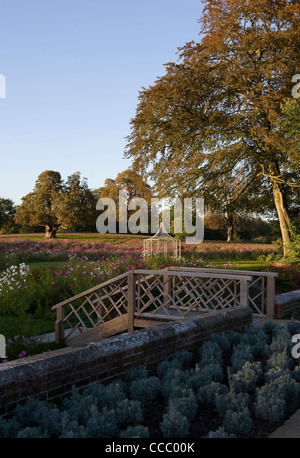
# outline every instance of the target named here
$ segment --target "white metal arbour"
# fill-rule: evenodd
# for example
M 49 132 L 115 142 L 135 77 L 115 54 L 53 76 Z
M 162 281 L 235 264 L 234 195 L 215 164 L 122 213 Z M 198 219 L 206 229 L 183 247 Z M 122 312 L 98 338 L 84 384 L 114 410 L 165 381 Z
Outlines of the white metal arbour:
M 156 234 L 152 237 L 144 240 L 144 256 L 150 255 L 151 257 L 155 253 L 159 253 L 165 256 L 169 254 L 176 257 L 181 257 L 181 241 L 173 237 L 167 232 L 162 221 L 159 229 Z

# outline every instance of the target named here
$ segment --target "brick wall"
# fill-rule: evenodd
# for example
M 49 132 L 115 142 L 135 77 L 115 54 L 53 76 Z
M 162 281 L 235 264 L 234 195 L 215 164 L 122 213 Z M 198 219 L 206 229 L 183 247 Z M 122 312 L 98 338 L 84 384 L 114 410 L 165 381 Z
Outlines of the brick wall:
M 284 315 L 288 312 L 300 307 L 300 290 L 294 290 L 296 291 L 286 292 L 288 293 L 279 294 L 275 296 L 275 304 L 274 309 L 275 317 L 279 319 L 284 317 Z
M 112 337 L 95 342 L 76 347 L 69 347 L 15 361 L 0 364 L 0 415 L 5 415 L 14 411 L 17 404 L 25 400 L 30 396 L 35 396 L 41 399 L 50 400 L 65 396 L 71 392 L 73 385 L 79 389 L 94 381 L 103 381 L 120 375 L 130 368 L 145 364 L 155 363 L 178 351 L 191 349 L 209 338 L 212 333 L 222 333 L 232 330 L 241 331 L 252 322 L 252 313 L 249 307 L 237 307 L 222 311 L 218 311 L 195 319 L 165 324 Z

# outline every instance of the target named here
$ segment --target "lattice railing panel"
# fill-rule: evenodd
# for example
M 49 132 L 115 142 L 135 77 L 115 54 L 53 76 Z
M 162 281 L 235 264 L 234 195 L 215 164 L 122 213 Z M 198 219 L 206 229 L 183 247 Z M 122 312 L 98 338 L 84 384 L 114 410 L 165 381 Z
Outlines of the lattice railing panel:
M 68 330 L 65 337 L 66 339 L 72 335 L 75 331 L 84 332 L 89 329 L 98 326 L 127 313 L 128 302 L 128 285 L 127 274 L 114 279 L 110 282 L 106 282 L 80 296 L 76 296 L 69 301 L 64 306 L 64 323 Z
M 251 281 L 249 283 L 249 305 L 252 309 L 254 313 L 259 314 L 264 314 L 264 310 L 266 302 L 266 293 L 267 295 L 265 277 L 261 276 L 262 277 L 256 277 Z M 240 300 L 240 295 L 241 294 L 237 293 L 237 303 L 239 306 Z
M 224 269 L 196 268 L 190 268 L 176 267 L 173 269 L 177 271 L 192 272 L 215 273 L 237 275 L 237 276 L 244 275 L 252 276 L 252 280 L 249 280 L 249 305 L 252 309 L 254 314 L 264 315 L 266 313 L 269 301 L 269 313 L 272 313 L 274 305 L 275 284 L 274 280 L 278 274 L 270 272 L 249 272 Z M 236 294 L 237 306 L 240 302 L 240 293 L 237 289 Z
M 174 310 L 178 316 L 184 317 L 191 312 L 207 312 L 213 310 L 217 310 L 237 305 L 237 297 L 239 288 L 239 284 L 238 280 L 218 278 L 204 278 L 178 274 L 170 278 L 164 275 L 154 274 L 151 275 L 138 274 L 137 313 L 150 313 L 154 315 L 162 312 L 167 315 L 174 315 Z

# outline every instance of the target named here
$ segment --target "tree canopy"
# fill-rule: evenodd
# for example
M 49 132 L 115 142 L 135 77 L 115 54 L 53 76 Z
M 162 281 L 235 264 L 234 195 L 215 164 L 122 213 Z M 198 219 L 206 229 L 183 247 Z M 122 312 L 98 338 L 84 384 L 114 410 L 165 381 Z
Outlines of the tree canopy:
M 201 26 L 201 41 L 188 43 L 180 49 L 178 62 L 165 64 L 166 74 L 160 78 L 150 87 L 141 91 L 135 117 L 131 121 L 131 133 L 128 137 L 125 156 L 133 159 L 133 166 L 138 170 L 149 173 L 157 188 L 167 193 L 182 193 L 186 195 L 203 195 L 204 188 L 208 202 L 215 199 L 215 185 L 225 180 L 233 184 L 242 174 L 248 184 L 242 193 L 255 208 L 256 204 L 250 189 L 256 189 L 255 195 L 260 198 L 266 193 L 272 195 L 273 205 L 277 211 L 284 244 L 289 244 L 291 224 L 288 205 L 289 191 L 299 185 L 299 150 L 295 146 L 292 130 L 295 127 L 299 142 L 298 123 L 294 124 L 291 105 L 292 101 L 293 76 L 299 72 L 300 54 L 300 0 L 203 0 L 204 6 L 202 17 L 199 21 Z M 280 121 L 286 119 L 285 123 L 280 128 Z M 285 129 L 285 136 L 280 129 Z
M 14 217 L 16 212 L 16 207 L 14 203 L 11 199 L 0 198 L 0 231 L 11 232 L 15 229 Z
M 22 203 L 17 209 L 15 217 L 15 221 L 19 224 L 31 226 L 45 226 L 45 236 L 48 238 L 55 238 L 59 227 L 67 228 L 72 225 L 84 227 L 95 222 L 96 218 L 95 214 L 96 202 L 95 197 L 92 192 L 88 187 L 85 179 L 81 180 L 79 171 L 70 176 L 64 184 L 59 172 L 53 171 L 45 171 L 39 175 L 33 191 L 22 198 Z

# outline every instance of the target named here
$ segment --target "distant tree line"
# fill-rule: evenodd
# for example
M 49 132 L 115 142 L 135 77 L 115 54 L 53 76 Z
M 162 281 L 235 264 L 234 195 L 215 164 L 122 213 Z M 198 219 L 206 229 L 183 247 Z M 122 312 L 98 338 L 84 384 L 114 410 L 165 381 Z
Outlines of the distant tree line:
M 127 190 L 128 201 L 135 197 L 141 197 L 147 201 L 150 210 L 151 198 L 160 196 L 154 194 L 153 188 L 143 179 L 142 175 L 130 168 L 119 173 L 115 179 L 108 178 L 102 187 L 93 190 L 89 188 L 86 178 L 81 178 L 79 171 L 73 174 L 64 182 L 59 171 L 45 171 L 41 173 L 36 181 L 32 192 L 23 197 L 20 205 L 16 206 L 12 200 L 0 198 L 0 233 L 4 234 L 17 233 L 39 233 L 44 232 L 46 238 L 55 238 L 58 231 L 79 232 L 96 232 L 96 222 L 99 212 L 96 208 L 97 202 L 100 198 L 111 198 L 115 201 L 117 210 L 117 233 L 118 227 L 119 190 Z M 230 231 L 228 231 L 228 213 L 220 211 L 211 211 L 209 204 L 206 208 L 205 221 L 205 240 L 250 241 L 268 243 L 280 237 L 280 227 L 277 219 L 272 214 L 268 220 L 258 215 L 241 209 L 233 214 Z M 170 233 L 178 237 L 184 237 L 185 233 L 175 235 L 172 221 L 173 213 L 170 209 L 171 225 Z M 151 231 L 150 224 L 151 216 L 149 212 L 149 234 Z M 128 217 L 135 211 L 128 211 Z

